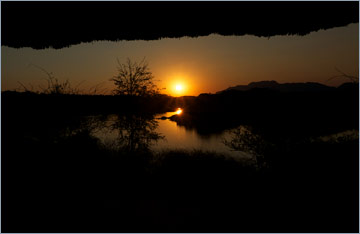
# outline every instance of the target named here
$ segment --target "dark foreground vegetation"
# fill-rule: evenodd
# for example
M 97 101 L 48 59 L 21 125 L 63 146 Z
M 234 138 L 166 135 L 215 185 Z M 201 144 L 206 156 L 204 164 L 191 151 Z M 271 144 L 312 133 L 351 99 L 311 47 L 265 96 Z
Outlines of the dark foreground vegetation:
M 321 92 L 282 93 L 264 89 L 256 89 L 244 92 L 230 91 L 215 95 L 175 98 L 160 95 L 151 99 L 105 96 L 54 95 L 2 92 L 2 232 L 358 232 L 359 151 L 358 136 L 340 136 L 335 139 L 323 140 L 319 137 L 349 130 L 358 130 L 358 84 L 348 84 L 341 87 Z M 118 116 L 149 115 L 173 110 L 177 107 L 183 107 L 184 114 L 171 118 L 187 128 L 192 128 L 203 134 L 216 133 L 242 125 L 251 129 L 252 136 L 246 131 L 235 132 L 233 144 L 227 143 L 235 149 L 248 151 L 257 157 L 252 160 L 239 160 L 210 152 L 188 151 L 151 152 L 145 143 L 140 145 L 141 138 L 133 138 L 132 144 L 125 144 L 131 135 L 121 138 L 120 144 L 105 145 L 91 134 L 91 127 L 83 125 L 82 118 L 91 115 L 101 116 L 116 112 Z M 117 128 L 126 128 L 127 124 L 120 124 Z

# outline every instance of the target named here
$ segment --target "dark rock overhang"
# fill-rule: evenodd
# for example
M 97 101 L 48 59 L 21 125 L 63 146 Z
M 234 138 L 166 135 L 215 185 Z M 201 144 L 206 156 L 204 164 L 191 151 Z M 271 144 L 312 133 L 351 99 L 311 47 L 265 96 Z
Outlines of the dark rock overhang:
M 81 43 L 102 40 L 116 41 L 121 40 L 154 40 L 162 38 L 177 38 L 185 36 L 192 37 L 205 36 L 214 33 L 222 35 L 253 35 L 263 37 L 269 37 L 277 35 L 305 35 L 314 31 L 347 25 L 359 22 L 359 2 L 354 2 L 2 2 L 2 17 L 1 21 L 2 33 L 2 45 L 18 48 L 23 47 L 31 47 L 37 49 L 52 47 L 57 49 Z

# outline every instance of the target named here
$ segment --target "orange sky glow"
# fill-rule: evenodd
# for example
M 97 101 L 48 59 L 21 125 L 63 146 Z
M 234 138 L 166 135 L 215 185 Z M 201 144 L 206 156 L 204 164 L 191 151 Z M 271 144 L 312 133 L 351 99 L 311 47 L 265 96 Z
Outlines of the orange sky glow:
M 19 89 L 19 82 L 27 86 L 36 89 L 41 85 L 46 85 L 46 74 L 31 64 L 41 67 L 50 72 L 60 80 L 68 80 L 74 86 L 78 85 L 85 92 L 96 86 L 105 94 L 110 94 L 115 86 L 110 80 L 117 72 L 117 58 L 121 62 L 125 62 L 128 57 L 134 61 L 140 61 L 145 57 L 155 78 L 155 83 L 160 88 L 162 93 L 174 96 L 197 95 L 204 93 L 215 93 L 231 86 L 244 85 L 255 81 L 274 80 L 280 83 L 293 82 L 317 82 L 332 86 L 338 86 L 347 80 L 341 79 L 328 80 L 333 76 L 338 75 L 336 68 L 351 75 L 358 76 L 359 52 L 359 24 L 350 25 L 311 33 L 305 36 L 277 36 L 269 38 L 263 38 L 252 36 L 227 36 L 213 35 L 195 38 L 165 39 L 150 41 L 124 41 L 114 42 L 102 41 L 90 43 L 84 43 L 59 50 L 51 49 L 36 50 L 29 48 L 16 49 L 2 46 L 2 91 Z

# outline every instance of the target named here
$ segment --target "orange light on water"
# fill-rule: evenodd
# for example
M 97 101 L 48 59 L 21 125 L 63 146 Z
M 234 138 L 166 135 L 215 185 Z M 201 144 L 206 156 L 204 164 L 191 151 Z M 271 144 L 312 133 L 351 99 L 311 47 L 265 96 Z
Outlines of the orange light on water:
M 176 113 L 178 115 L 179 115 L 183 112 L 181 108 L 177 108 Z

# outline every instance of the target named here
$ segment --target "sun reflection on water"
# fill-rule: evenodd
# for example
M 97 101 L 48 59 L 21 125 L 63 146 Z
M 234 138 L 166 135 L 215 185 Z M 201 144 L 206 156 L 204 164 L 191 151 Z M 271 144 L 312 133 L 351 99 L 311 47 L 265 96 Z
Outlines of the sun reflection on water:
M 184 111 L 180 108 L 177 108 L 176 112 L 174 112 L 178 115 L 179 115 Z

